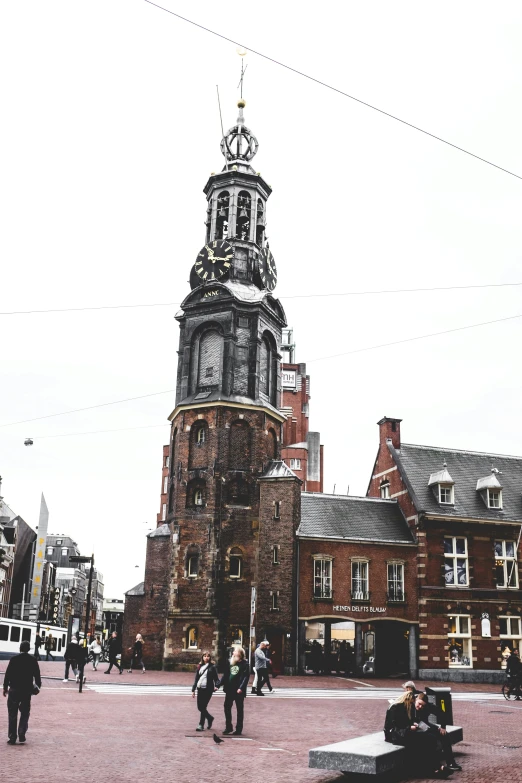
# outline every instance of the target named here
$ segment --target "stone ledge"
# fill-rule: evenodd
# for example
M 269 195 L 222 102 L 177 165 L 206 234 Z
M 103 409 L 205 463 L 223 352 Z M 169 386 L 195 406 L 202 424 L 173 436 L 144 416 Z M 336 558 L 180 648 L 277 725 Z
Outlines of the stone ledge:
M 506 680 L 506 674 L 504 670 L 444 669 L 435 669 L 421 668 L 418 675 L 419 679 L 427 681 L 448 682 L 477 683 L 485 683 L 501 685 Z

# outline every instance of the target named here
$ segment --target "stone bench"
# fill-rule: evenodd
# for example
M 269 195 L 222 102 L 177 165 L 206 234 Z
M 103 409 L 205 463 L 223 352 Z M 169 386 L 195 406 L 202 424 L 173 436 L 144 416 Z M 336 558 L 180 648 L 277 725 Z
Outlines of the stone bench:
M 315 748 L 309 751 L 309 767 L 352 773 L 376 775 L 398 769 L 404 764 L 406 749 L 402 746 L 395 745 L 385 741 L 383 730 L 375 733 Z M 455 726 L 448 726 L 447 731 L 453 745 L 463 740 L 463 731 L 461 727 Z

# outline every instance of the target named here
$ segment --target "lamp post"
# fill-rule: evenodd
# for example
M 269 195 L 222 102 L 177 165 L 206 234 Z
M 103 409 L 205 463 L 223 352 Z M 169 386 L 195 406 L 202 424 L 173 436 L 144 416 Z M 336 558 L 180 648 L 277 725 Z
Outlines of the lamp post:
M 94 564 L 94 553 L 90 557 L 82 556 L 70 556 L 68 561 L 75 563 L 90 563 L 90 570 L 88 584 L 86 611 L 85 628 L 84 633 L 86 639 L 89 625 L 91 602 L 91 597 L 92 583 Z M 81 622 L 80 624 L 80 632 L 81 630 Z

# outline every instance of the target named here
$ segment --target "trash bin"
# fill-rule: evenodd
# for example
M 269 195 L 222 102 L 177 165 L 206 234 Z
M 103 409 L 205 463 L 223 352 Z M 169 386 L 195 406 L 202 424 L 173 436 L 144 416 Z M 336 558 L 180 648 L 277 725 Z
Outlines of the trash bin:
M 447 687 L 426 687 L 425 691 L 428 698 L 429 714 L 429 722 L 440 724 L 444 726 L 453 724 L 451 688 Z

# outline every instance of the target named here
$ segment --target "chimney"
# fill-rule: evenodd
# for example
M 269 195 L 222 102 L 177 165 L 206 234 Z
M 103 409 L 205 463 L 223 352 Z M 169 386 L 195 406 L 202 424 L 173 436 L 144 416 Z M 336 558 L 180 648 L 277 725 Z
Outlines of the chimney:
M 379 422 L 378 421 L 380 445 L 385 445 L 386 440 L 391 440 L 395 449 L 400 450 L 401 445 L 400 434 L 400 426 L 402 419 L 398 419 L 384 416 Z

